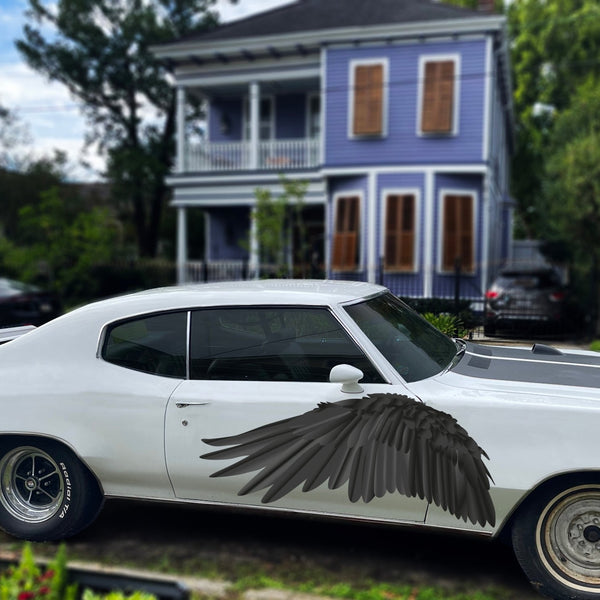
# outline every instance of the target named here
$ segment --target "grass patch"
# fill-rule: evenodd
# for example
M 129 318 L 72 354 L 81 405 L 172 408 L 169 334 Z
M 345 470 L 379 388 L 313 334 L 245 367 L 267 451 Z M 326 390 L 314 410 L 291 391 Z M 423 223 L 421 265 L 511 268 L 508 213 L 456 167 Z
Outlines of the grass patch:
M 107 539 L 83 536 L 69 541 L 67 548 L 69 561 L 85 561 L 109 566 L 139 569 L 160 573 L 231 582 L 232 586 L 220 600 L 241 600 L 245 591 L 266 588 L 311 594 L 344 600 L 520 600 L 523 596 L 499 583 L 468 576 L 454 577 L 451 570 L 442 568 L 438 571 L 427 568 L 429 554 L 420 550 L 415 557 L 395 562 L 392 545 L 391 557 L 383 551 L 378 561 L 363 560 L 364 550 L 348 547 L 347 558 L 341 560 L 329 552 L 326 537 L 322 548 L 305 547 L 300 543 L 282 547 L 276 536 L 257 542 L 265 523 L 256 528 L 256 539 L 252 529 L 234 543 L 220 545 L 214 531 L 206 531 L 207 538 L 199 537 L 205 532 L 204 521 L 196 525 L 188 512 L 185 519 L 193 533 L 183 544 L 177 536 L 164 539 L 147 535 L 114 535 Z M 18 552 L 22 550 L 23 543 L 0 532 L 0 550 Z M 52 543 L 34 544 L 37 557 L 51 557 L 56 553 L 57 545 Z M 434 535 L 429 543 L 436 544 L 445 540 Z M 290 540 L 299 533 L 290 525 Z M 386 533 L 383 529 L 381 542 L 386 547 Z M 195 594 L 191 600 L 210 600 Z M 221 524 L 214 527 L 218 534 Z M 440 552 L 446 551 L 443 542 Z
M 287 585 L 281 581 L 262 575 L 258 574 L 254 577 L 250 577 L 239 580 L 233 589 L 240 594 L 247 590 L 253 590 L 266 588 L 287 590 L 332 598 L 338 598 L 344 600 L 506 600 L 510 597 L 502 590 L 463 592 L 453 592 L 434 586 L 421 587 L 405 584 L 372 583 L 365 587 L 361 586 L 357 587 L 347 582 L 341 582 L 325 585 L 308 582 L 294 586 Z
M 455 590 L 440 586 L 425 585 L 411 581 L 411 573 L 406 573 L 405 581 L 380 581 L 366 580 L 358 573 L 340 566 L 338 570 L 334 571 L 309 562 L 292 560 L 260 565 L 256 562 L 212 558 L 208 559 L 199 557 L 180 560 L 158 552 L 149 558 L 147 554 L 144 560 L 127 559 L 119 555 L 105 555 L 87 552 L 78 552 L 76 544 L 68 547 L 68 559 L 72 561 L 85 561 L 98 562 L 107 566 L 116 566 L 141 569 L 161 573 L 204 578 L 232 582 L 232 586 L 223 600 L 240 600 L 246 590 L 275 589 L 292 591 L 345 600 L 513 600 L 514 596 L 505 589 L 478 590 L 474 589 Z M 48 558 L 55 554 L 57 545 L 50 543 L 33 544 L 37 558 Z M 1 548 L 20 553 L 25 543 L 14 541 L 9 544 L 0 544 Z M 194 594 L 193 600 L 208 600 Z

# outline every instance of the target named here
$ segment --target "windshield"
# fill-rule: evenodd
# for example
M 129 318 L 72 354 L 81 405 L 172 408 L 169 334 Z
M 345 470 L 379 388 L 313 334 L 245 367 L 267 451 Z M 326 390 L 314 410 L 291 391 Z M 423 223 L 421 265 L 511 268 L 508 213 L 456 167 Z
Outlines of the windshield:
M 345 307 L 346 311 L 384 356 L 407 382 L 413 382 L 433 376 L 450 366 L 459 349 L 456 343 L 431 325 L 417 313 L 393 295 L 388 293 L 357 304 Z

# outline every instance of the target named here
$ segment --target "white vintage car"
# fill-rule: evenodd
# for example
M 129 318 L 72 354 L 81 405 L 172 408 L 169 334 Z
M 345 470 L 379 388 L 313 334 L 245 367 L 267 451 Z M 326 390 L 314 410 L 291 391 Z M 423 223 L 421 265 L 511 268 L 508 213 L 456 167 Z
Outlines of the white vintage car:
M 600 355 L 559 351 L 549 347 L 511 348 L 484 346 L 445 337 L 383 287 L 362 283 L 288 280 L 187 286 L 150 291 L 99 302 L 74 311 L 0 346 L 0 526 L 14 536 L 36 540 L 59 539 L 75 534 L 95 519 L 105 497 L 155 499 L 464 530 L 511 540 L 520 563 L 537 588 L 554 598 L 600 598 Z

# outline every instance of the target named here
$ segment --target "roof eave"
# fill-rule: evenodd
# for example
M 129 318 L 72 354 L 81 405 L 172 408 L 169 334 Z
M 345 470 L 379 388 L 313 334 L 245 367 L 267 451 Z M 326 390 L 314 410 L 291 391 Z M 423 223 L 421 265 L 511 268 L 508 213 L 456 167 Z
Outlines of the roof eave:
M 186 59 L 191 55 L 201 58 L 214 56 L 216 51 L 223 54 L 233 53 L 238 54 L 241 48 L 249 52 L 260 50 L 266 47 L 293 48 L 299 45 L 307 47 L 382 39 L 387 41 L 396 39 L 425 37 L 445 35 L 463 35 L 502 31 L 505 23 L 505 17 L 500 15 L 484 15 L 480 17 L 453 19 L 445 19 L 434 21 L 420 21 L 412 23 L 400 23 L 377 26 L 317 30 L 310 32 L 303 32 L 262 36 L 255 36 L 218 40 L 178 42 L 151 47 L 151 51 L 160 59 Z

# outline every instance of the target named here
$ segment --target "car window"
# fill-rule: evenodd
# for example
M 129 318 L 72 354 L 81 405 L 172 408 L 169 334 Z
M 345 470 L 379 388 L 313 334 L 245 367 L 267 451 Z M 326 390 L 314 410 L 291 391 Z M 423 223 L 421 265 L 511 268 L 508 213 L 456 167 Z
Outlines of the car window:
M 187 313 L 182 312 L 158 314 L 133 319 L 114 324 L 108 328 L 102 350 L 102 358 L 111 363 L 134 370 L 160 375 L 179 378 L 186 378 L 186 343 Z
M 191 379 L 327 382 L 332 367 L 343 363 L 350 364 L 362 370 L 364 374 L 363 383 L 384 381 L 369 360 L 348 335 L 339 323 L 327 309 L 286 307 L 249 307 L 245 308 L 196 310 L 192 313 L 190 357 L 190 375 Z
M 540 272 L 536 273 L 510 273 L 500 276 L 497 281 L 497 285 L 504 289 L 514 288 L 531 289 L 542 289 L 552 287 L 560 287 L 560 281 L 557 275 L 551 272 Z
M 457 346 L 454 341 L 443 334 L 396 297 L 389 293 L 349 306 L 345 308 L 349 315 L 396 370 L 407 382 L 419 381 L 437 374 L 449 366 L 457 353 Z

